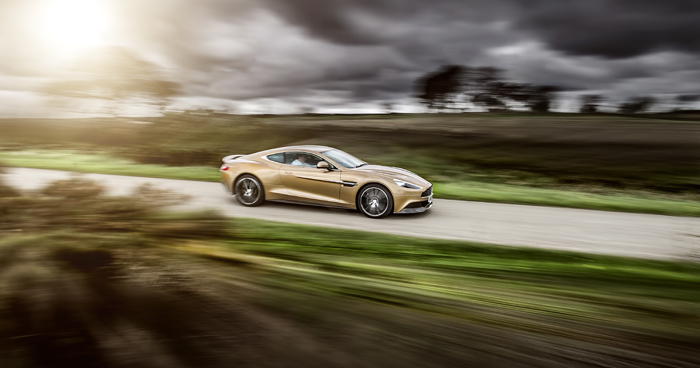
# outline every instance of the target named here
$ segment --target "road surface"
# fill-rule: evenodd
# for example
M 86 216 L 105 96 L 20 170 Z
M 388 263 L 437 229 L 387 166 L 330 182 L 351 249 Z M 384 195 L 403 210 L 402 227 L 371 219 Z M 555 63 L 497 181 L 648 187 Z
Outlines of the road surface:
M 433 208 L 424 214 L 391 216 L 380 220 L 369 219 L 357 212 L 268 202 L 260 207 L 250 208 L 239 205 L 233 197 L 225 193 L 219 183 L 93 174 L 78 174 L 102 182 L 112 195 L 126 195 L 136 186 L 147 183 L 189 195 L 191 199 L 180 207 L 186 209 L 214 208 L 231 217 L 244 217 L 320 226 L 325 226 L 422 237 L 464 240 L 505 245 L 523 246 L 647 258 L 700 260 L 700 218 L 691 218 L 546 207 L 515 205 L 436 199 Z M 66 178 L 76 173 L 49 170 L 10 168 L 3 176 L 8 184 L 24 190 L 38 189 L 55 180 Z

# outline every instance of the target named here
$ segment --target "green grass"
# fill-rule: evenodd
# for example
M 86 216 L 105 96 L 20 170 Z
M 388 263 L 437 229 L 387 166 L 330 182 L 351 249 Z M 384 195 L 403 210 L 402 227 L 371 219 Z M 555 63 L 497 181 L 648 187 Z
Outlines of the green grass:
M 600 210 L 685 216 L 700 216 L 700 203 L 696 201 L 668 199 L 647 194 L 634 195 L 614 194 L 597 194 L 558 189 L 547 189 L 513 185 L 462 180 L 455 182 L 436 182 L 435 187 L 436 197 L 450 199 L 546 206 L 577 208 Z M 179 167 L 138 163 L 101 153 L 88 154 L 72 151 L 36 150 L 38 151 L 0 151 L 0 161 L 8 166 L 61 170 L 79 172 L 148 177 L 216 182 L 221 178 L 216 168 L 199 166 Z
M 552 276 L 556 278 L 569 277 L 592 280 L 594 284 L 614 278 L 627 279 L 623 282 L 637 283 L 641 280 L 657 282 L 677 281 L 683 283 L 687 282 L 700 284 L 700 264 L 631 258 L 566 251 L 548 250 L 525 247 L 502 246 L 462 241 L 418 238 L 387 234 L 283 223 L 256 219 L 238 219 L 230 221 L 236 244 L 236 249 L 251 253 L 276 257 L 320 266 L 348 262 L 357 262 L 357 266 L 371 268 L 373 263 L 441 272 L 475 272 L 481 276 L 483 270 L 492 270 L 491 278 L 508 278 L 507 274 L 527 274 L 535 278 Z M 700 291 L 691 295 L 700 303 Z M 586 284 L 576 282 L 580 287 Z
M 8 151 L 0 152 L 0 162 L 7 166 L 71 171 L 77 172 L 160 178 L 205 181 L 219 181 L 220 175 L 217 168 L 197 166 L 173 167 L 150 164 L 140 164 L 126 159 L 118 158 L 102 153 L 89 154 L 73 151 L 35 150 L 37 151 Z
M 618 194 L 597 194 L 563 190 L 535 188 L 512 185 L 475 182 L 459 182 L 455 183 L 439 183 L 435 185 L 436 196 L 444 198 L 489 202 L 574 208 L 639 213 L 644 213 L 680 216 L 700 216 L 700 202 L 694 201 L 673 200 L 656 198 L 648 195 L 644 196 L 638 196 Z
M 453 324 L 474 323 L 520 333 L 531 333 L 557 339 L 564 338 L 575 347 L 584 342 L 623 349 L 633 346 L 659 351 L 695 341 L 700 337 L 700 264 L 646 260 L 568 252 L 488 245 L 466 242 L 424 239 L 242 219 L 231 222 L 236 231 L 235 240 L 217 244 L 185 244 L 182 249 L 247 271 L 222 273 L 222 277 L 240 280 L 253 271 L 257 283 L 271 289 L 268 302 L 275 308 L 291 315 L 298 315 L 306 323 L 326 323 L 355 308 L 347 301 L 358 301 L 395 308 L 453 319 Z

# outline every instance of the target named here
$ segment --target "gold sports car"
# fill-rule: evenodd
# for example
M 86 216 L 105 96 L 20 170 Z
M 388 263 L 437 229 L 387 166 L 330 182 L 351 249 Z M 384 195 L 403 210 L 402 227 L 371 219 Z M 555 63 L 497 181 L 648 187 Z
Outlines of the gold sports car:
M 266 200 L 336 207 L 351 209 L 357 209 L 370 218 L 382 218 L 394 213 L 417 213 L 424 212 L 432 206 L 433 196 L 431 183 L 412 172 L 399 168 L 369 164 L 343 151 L 325 146 L 305 145 L 278 148 L 247 155 L 231 155 L 223 158 L 223 164 L 220 168 L 222 184 L 228 193 L 235 195 L 238 201 L 245 206 L 259 206 Z

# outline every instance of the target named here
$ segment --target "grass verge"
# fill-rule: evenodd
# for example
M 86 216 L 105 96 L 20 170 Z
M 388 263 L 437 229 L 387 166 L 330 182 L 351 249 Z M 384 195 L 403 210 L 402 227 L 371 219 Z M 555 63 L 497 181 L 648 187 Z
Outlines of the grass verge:
M 7 166 L 57 170 L 90 173 L 161 178 L 204 181 L 219 181 L 220 175 L 216 168 L 199 166 L 176 167 L 151 164 L 142 164 L 121 158 L 117 158 L 106 154 L 100 153 L 87 154 L 73 151 L 40 151 L 8 151 L 0 152 L 0 162 Z
M 345 318 L 356 328 L 375 316 L 359 305 L 374 305 L 392 310 L 389 316 L 376 317 L 384 322 L 397 320 L 402 313 L 418 313 L 423 321 L 436 317 L 445 318 L 452 328 L 451 332 L 432 326 L 425 330 L 403 332 L 415 337 L 409 344 L 414 351 L 437 349 L 431 354 L 454 358 L 458 350 L 473 348 L 474 340 L 460 336 L 460 327 L 479 325 L 509 333 L 500 341 L 511 342 L 514 337 L 539 342 L 532 352 L 520 352 L 531 358 L 548 349 L 545 342 L 556 342 L 570 361 L 560 360 L 553 366 L 578 366 L 583 362 L 599 362 L 601 367 L 635 361 L 640 366 L 684 365 L 694 359 L 679 352 L 694 345 L 700 336 L 697 322 L 700 318 L 700 264 L 644 260 L 569 252 L 486 245 L 457 241 L 433 240 L 242 219 L 236 219 L 235 240 L 216 244 L 190 243 L 179 248 L 232 267 L 221 277 L 239 281 L 253 273 L 257 284 L 268 290 L 261 302 L 279 313 L 294 317 L 306 326 L 329 328 Z M 517 356 L 520 342 L 505 349 L 511 358 Z M 436 336 L 453 342 L 442 345 L 436 343 Z M 556 354 L 547 357 L 534 366 L 548 366 L 544 362 Z
M 700 202 L 685 200 L 673 200 L 648 194 L 640 195 L 599 194 L 553 189 L 547 189 L 513 185 L 470 181 L 440 182 L 435 184 L 436 196 L 440 198 L 489 202 L 576 208 L 637 213 L 647 213 L 680 216 L 700 216 Z M 216 168 L 199 166 L 177 167 L 149 164 L 141 164 L 99 153 L 88 154 L 71 151 L 0 151 L 0 161 L 9 166 L 119 175 L 217 182 L 220 177 Z

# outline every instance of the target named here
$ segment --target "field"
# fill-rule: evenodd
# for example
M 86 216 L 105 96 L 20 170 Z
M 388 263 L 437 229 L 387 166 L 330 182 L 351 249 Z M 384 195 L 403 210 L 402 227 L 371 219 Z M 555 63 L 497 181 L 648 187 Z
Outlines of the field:
M 141 119 L 136 123 L 125 118 L 72 120 L 0 120 L 0 159 L 5 165 L 209 181 L 217 180 L 216 170 L 222 156 L 235 153 L 246 153 L 289 144 L 323 144 L 341 148 L 373 163 L 404 167 L 436 183 L 436 196 L 443 198 L 691 216 L 697 216 L 700 199 L 700 124 L 691 117 L 659 116 L 626 117 L 613 115 L 533 114 L 447 114 L 409 115 L 394 114 L 367 116 L 298 116 L 170 115 L 160 118 Z
M 0 324 L 0 352 L 3 367 L 96 366 L 138 366 L 275 367 L 297 366 L 318 367 L 425 367 L 470 366 L 501 367 L 696 367 L 700 362 L 697 351 L 700 346 L 700 266 L 695 263 L 655 261 L 396 236 L 241 219 L 230 220 L 213 213 L 163 213 L 160 206 L 178 201 L 178 196 L 152 188 L 140 188 L 133 198 L 103 198 L 99 184 L 77 178 L 52 184 L 38 194 L 23 194 L 0 184 L 0 312 L 5 317 Z

